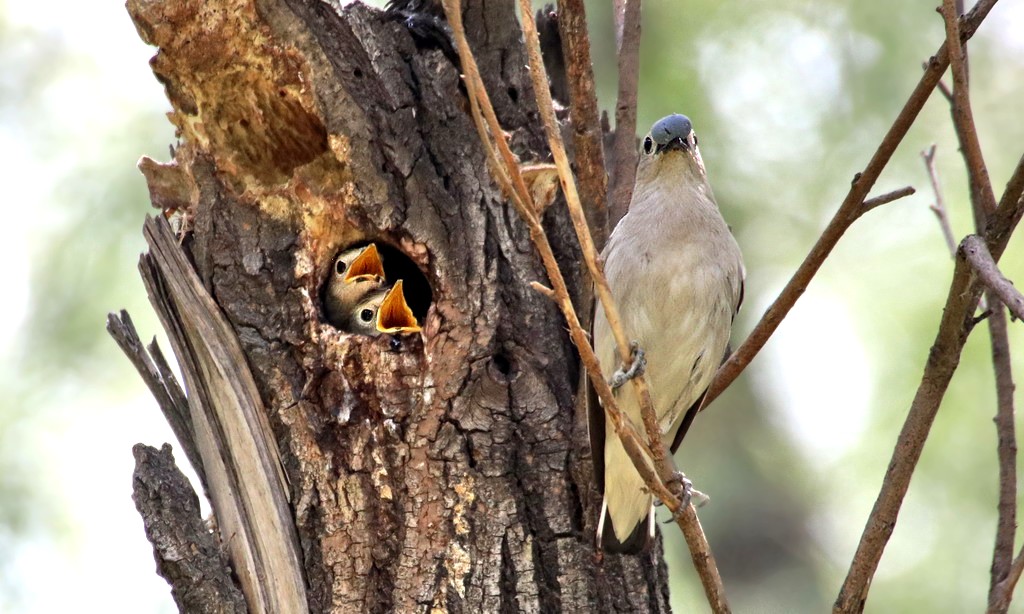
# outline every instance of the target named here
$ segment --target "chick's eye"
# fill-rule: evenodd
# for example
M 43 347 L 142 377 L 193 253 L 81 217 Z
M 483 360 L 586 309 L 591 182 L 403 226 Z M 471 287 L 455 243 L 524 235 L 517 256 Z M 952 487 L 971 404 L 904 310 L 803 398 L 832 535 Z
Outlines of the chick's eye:
M 336 268 L 336 274 L 340 275 L 344 273 L 347 267 L 345 262 L 341 260 L 337 260 L 335 268 Z
M 361 310 L 359 316 L 362 321 L 368 323 L 372 321 L 374 314 L 372 310 L 367 308 L 363 308 L 365 309 Z
M 653 142 L 652 137 L 648 136 L 644 138 L 643 147 L 644 153 L 649 154 L 651 153 L 653 146 Z

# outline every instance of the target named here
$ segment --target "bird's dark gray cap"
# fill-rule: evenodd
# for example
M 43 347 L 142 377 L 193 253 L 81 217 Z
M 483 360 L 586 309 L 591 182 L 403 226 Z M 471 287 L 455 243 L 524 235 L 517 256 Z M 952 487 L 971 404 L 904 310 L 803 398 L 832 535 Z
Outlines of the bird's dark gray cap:
M 652 138 L 659 146 L 663 146 L 677 138 L 686 139 L 692 130 L 692 125 L 689 118 L 680 114 L 674 114 L 665 117 L 659 120 L 652 126 L 651 133 Z

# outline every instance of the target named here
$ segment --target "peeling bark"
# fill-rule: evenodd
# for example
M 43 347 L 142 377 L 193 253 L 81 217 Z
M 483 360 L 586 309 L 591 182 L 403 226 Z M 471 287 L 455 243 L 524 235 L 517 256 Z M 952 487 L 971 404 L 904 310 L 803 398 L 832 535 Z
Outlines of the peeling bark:
M 142 38 L 160 48 L 151 65 L 167 91 L 180 142 L 172 162 L 143 164 L 154 204 L 182 223 L 177 236 L 200 284 L 234 332 L 244 358 L 238 372 L 250 371 L 286 478 L 291 516 L 285 519 L 297 536 L 310 612 L 495 612 L 668 611 L 667 576 L 659 547 L 642 557 L 596 556 L 592 537 L 596 514 L 585 443 L 573 428 L 578 362 L 557 308 L 528 285 L 546 278 L 524 227 L 491 181 L 455 67 L 443 48 L 412 36 L 401 19 L 356 3 L 341 10 L 326 2 L 256 0 L 129 0 L 128 7 Z M 397 340 L 343 334 L 325 322 L 318 297 L 337 251 L 360 240 L 389 245 L 409 259 L 427 283 L 413 299 L 431 302 L 422 334 Z M 470 2 L 464 17 L 488 89 L 514 150 L 525 163 L 548 158 L 511 2 Z M 585 291 L 578 248 L 564 206 L 553 205 L 544 222 L 575 299 Z M 210 369 L 197 368 L 185 381 L 190 403 Z M 191 302 L 169 302 L 170 317 L 187 316 Z M 188 363 L 195 344 L 177 343 L 178 362 Z M 249 611 L 276 611 L 274 604 L 254 607 Z
M 227 558 L 219 547 L 216 537 L 202 521 L 198 499 L 187 479 L 175 465 L 170 446 L 166 443 L 160 451 L 138 443 L 133 450 L 137 462 L 133 482 L 133 498 L 143 519 L 147 534 L 154 547 L 158 572 L 171 584 L 174 600 L 182 612 L 199 613 L 247 613 L 243 594 L 232 580 Z

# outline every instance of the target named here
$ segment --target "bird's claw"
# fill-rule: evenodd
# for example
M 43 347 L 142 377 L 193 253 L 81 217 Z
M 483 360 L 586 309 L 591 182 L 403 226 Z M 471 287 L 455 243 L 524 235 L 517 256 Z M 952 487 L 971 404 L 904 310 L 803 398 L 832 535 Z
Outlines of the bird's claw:
M 669 522 L 676 522 L 692 502 L 695 507 L 700 507 L 707 503 L 710 499 L 706 494 L 693 488 L 692 483 L 682 472 L 676 471 L 672 475 L 666 485 L 670 492 L 678 498 L 681 504 Z
M 693 490 L 692 482 L 680 471 L 675 471 L 669 480 L 666 484 L 667 487 L 673 494 L 679 498 L 681 504 L 677 515 L 689 506 L 694 491 Z
M 631 353 L 631 364 L 625 370 L 621 367 L 613 373 L 612 377 L 609 382 L 611 389 L 616 390 L 629 380 L 643 374 L 646 368 L 647 363 L 644 351 L 636 340 L 630 343 Z

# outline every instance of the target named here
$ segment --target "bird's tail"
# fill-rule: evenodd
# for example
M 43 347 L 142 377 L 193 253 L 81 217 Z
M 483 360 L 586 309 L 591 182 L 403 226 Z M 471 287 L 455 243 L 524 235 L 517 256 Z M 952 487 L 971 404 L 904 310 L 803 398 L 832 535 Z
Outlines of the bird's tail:
M 647 546 L 654 533 L 653 497 L 645 491 L 645 484 L 624 449 L 618 437 L 613 434 L 606 439 L 604 450 L 604 476 L 601 519 L 598 526 L 598 537 L 605 551 L 621 553 L 636 553 Z
M 607 497 L 602 501 L 602 513 L 599 528 L 599 538 L 602 550 L 612 553 L 621 554 L 637 554 L 647 549 L 652 541 L 654 530 L 654 518 L 653 509 L 634 527 L 632 531 L 624 541 L 620 541 L 616 535 L 611 518 L 607 510 Z

